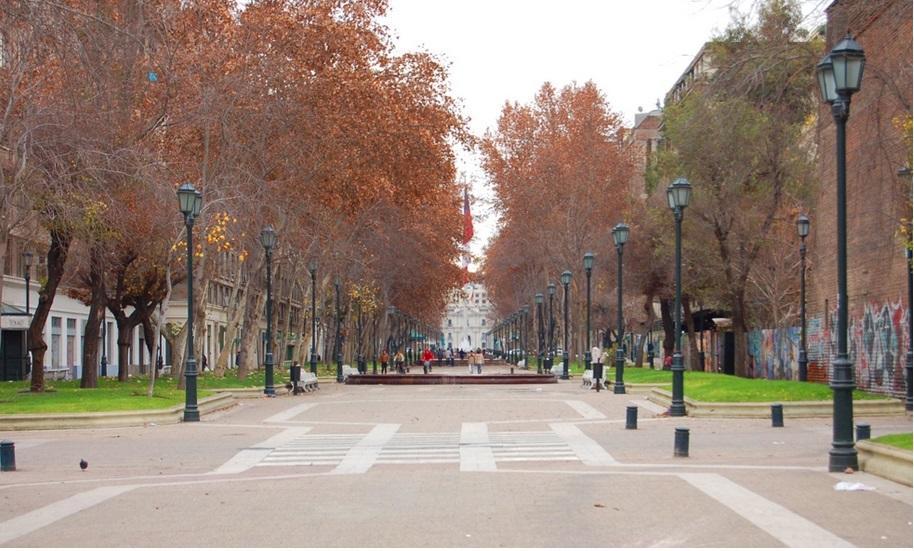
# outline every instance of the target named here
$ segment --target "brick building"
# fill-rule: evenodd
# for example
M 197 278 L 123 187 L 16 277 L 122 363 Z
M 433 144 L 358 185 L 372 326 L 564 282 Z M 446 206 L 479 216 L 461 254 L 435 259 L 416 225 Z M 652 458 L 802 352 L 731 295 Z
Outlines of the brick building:
M 853 96 L 847 127 L 847 199 L 848 243 L 849 351 L 855 366 L 857 387 L 899 396 L 904 393 L 904 358 L 910 343 L 908 328 L 907 270 L 899 228 L 902 220 L 911 218 L 911 195 L 910 176 L 899 176 L 899 169 L 911 166 L 911 147 L 900 124 L 911 117 L 912 89 L 912 0 L 835 0 L 827 9 L 826 52 L 848 32 L 865 50 L 866 63 L 861 90 Z M 830 376 L 830 363 L 835 344 L 837 280 L 835 127 L 828 104 L 819 109 L 818 139 L 819 179 L 811 210 L 812 229 L 809 240 L 810 291 L 808 300 L 810 379 L 824 381 Z

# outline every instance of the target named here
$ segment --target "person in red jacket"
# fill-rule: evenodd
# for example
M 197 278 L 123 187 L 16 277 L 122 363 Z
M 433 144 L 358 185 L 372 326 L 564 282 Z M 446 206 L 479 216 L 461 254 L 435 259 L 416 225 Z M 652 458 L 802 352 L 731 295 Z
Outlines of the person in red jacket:
M 423 371 L 426 375 L 431 372 L 431 363 L 434 358 L 434 354 L 431 352 L 430 348 L 426 347 L 421 356 L 423 363 Z

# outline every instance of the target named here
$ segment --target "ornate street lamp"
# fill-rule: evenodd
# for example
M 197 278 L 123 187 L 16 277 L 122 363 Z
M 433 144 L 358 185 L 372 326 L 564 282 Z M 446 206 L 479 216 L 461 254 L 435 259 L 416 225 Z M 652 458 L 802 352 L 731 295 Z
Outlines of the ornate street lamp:
M 560 278 L 563 285 L 563 320 L 564 324 L 563 333 L 563 337 L 562 372 L 561 379 L 565 380 L 569 380 L 569 314 L 568 310 L 569 296 L 569 287 L 572 277 L 572 273 L 566 270 L 561 274 Z
M 547 291 L 549 299 L 549 304 L 548 311 L 549 315 L 547 331 L 547 345 L 546 356 L 544 364 L 544 370 L 547 374 L 552 372 L 555 351 L 554 342 L 554 334 L 555 324 L 553 304 L 556 290 L 556 285 L 550 282 L 547 286 Z
M 266 339 L 265 362 L 265 381 L 264 394 L 269 397 L 275 397 L 274 378 L 273 368 L 274 368 L 272 344 L 273 337 L 272 332 L 272 315 L 273 311 L 272 296 L 272 251 L 276 243 L 277 236 L 272 226 L 268 225 L 262 231 L 260 237 L 261 244 L 264 247 L 266 259 L 266 284 L 267 290 L 266 313 L 267 320 Z
M 586 291 L 585 332 L 585 341 L 584 366 L 584 370 L 590 370 L 592 361 L 591 350 L 591 343 L 590 339 L 591 335 L 591 280 L 594 257 L 593 253 L 584 253 L 583 262 L 586 278 Z
M 185 367 L 185 406 L 183 419 L 186 423 L 199 421 L 200 417 L 197 401 L 197 373 L 194 353 L 193 328 L 193 252 L 192 231 L 195 218 L 199 216 L 202 209 L 202 193 L 198 192 L 191 183 L 183 183 L 177 191 L 180 212 L 184 215 L 187 237 L 187 335 Z M 105 345 L 103 351 L 103 361 L 105 361 L 104 351 Z
M 837 259 L 838 291 L 837 350 L 832 362 L 833 416 L 833 441 L 829 456 L 829 472 L 843 472 L 846 468 L 858 469 L 858 458 L 854 445 L 852 392 L 855 388 L 853 364 L 848 357 L 848 321 L 846 223 L 846 124 L 849 114 L 852 95 L 860 89 L 865 62 L 864 50 L 848 35 L 838 43 L 816 68 L 822 99 L 831 104 L 833 118 L 836 126 L 836 149 L 837 171 L 836 199 L 837 203 Z
M 544 297 L 542 293 L 536 293 L 535 298 L 537 326 L 537 374 L 543 374 L 543 343 L 544 339 L 543 308 Z
M 806 330 L 805 267 L 806 250 L 805 239 L 809 235 L 810 227 L 810 223 L 809 219 L 806 215 L 802 214 L 797 219 L 797 229 L 801 242 L 800 248 L 801 264 L 800 270 L 801 274 L 800 320 L 801 336 L 798 363 L 799 372 L 798 377 L 798 381 L 808 381 L 808 376 L 807 368 L 808 362 L 807 353 Z
M 671 369 L 673 381 L 672 396 L 672 403 L 670 409 L 670 416 L 685 416 L 686 412 L 684 402 L 683 359 L 681 349 L 681 230 L 684 209 L 688 206 L 691 192 L 691 186 L 685 178 L 677 178 L 667 189 L 668 206 L 673 210 L 675 221 L 675 302 L 674 307 L 675 321 L 674 328 L 675 346 Z
M 311 280 L 311 307 L 312 337 L 309 361 L 312 374 L 317 375 L 317 364 L 316 341 L 317 329 L 316 306 L 316 275 L 318 267 L 317 259 L 312 258 L 308 264 L 308 268 Z
M 336 329 L 334 349 L 337 366 L 336 381 L 340 383 L 344 382 L 342 370 L 343 358 L 341 336 L 341 325 L 342 321 L 341 310 L 341 279 L 337 275 L 334 280 L 336 315 Z
M 521 345 L 523 364 L 523 369 L 529 369 L 528 360 L 528 347 L 529 327 L 528 328 L 529 321 L 529 314 L 530 308 L 529 304 L 524 304 L 522 308 L 521 327 Z
M 612 229 L 612 236 L 617 252 L 617 346 L 615 363 L 616 371 L 615 381 L 613 390 L 614 394 L 625 394 L 624 376 L 623 376 L 625 360 L 622 345 L 622 336 L 624 332 L 623 315 L 623 249 L 629 235 L 630 227 L 623 223 L 619 223 Z

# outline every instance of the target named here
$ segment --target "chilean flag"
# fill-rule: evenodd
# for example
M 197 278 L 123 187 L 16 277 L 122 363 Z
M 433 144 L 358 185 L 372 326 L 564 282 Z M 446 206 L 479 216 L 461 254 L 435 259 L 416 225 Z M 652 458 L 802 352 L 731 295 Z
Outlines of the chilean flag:
M 463 239 L 463 243 L 466 244 L 471 240 L 474 234 L 472 216 L 470 212 L 470 208 L 468 196 L 468 187 L 465 187 L 464 192 L 464 199 L 463 214 L 464 218 Z

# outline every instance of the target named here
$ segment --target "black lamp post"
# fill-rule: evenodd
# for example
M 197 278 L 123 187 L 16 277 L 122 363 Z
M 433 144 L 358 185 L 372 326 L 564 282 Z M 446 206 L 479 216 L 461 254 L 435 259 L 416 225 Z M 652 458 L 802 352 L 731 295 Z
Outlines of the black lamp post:
M 265 381 L 264 394 L 268 397 L 275 397 L 274 376 L 272 321 L 273 308 L 272 299 L 272 251 L 277 239 L 276 233 L 271 225 L 267 225 L 262 231 L 260 237 L 261 243 L 265 250 L 266 262 L 266 283 L 267 291 L 266 312 L 267 322 L 265 356 Z
M 523 364 L 523 369 L 529 369 L 528 360 L 528 346 L 529 326 L 528 328 L 529 320 L 529 311 L 530 309 L 529 304 L 524 304 L 521 311 L 522 312 L 521 319 L 521 345 Z
M 832 113 L 836 128 L 837 183 L 836 188 L 837 212 L 837 257 L 838 291 L 837 352 L 832 362 L 833 416 L 833 441 L 829 456 L 829 472 L 843 472 L 846 468 L 858 469 L 858 458 L 854 445 L 852 392 L 855 387 L 853 365 L 848 356 L 848 320 L 846 226 L 846 124 L 849 114 L 852 95 L 860 89 L 865 61 L 864 50 L 849 36 L 845 36 L 816 67 L 817 75 L 823 100 L 831 104 Z
M 185 406 L 183 419 L 186 423 L 199 421 L 200 417 L 197 401 L 197 372 L 194 354 L 193 328 L 193 252 L 192 231 L 195 218 L 199 216 L 202 209 L 202 193 L 198 192 L 191 183 L 183 183 L 177 191 L 180 211 L 184 216 L 187 236 L 187 335 L 185 367 Z M 105 362 L 104 347 L 103 348 L 103 362 Z
M 683 378 L 684 372 L 683 359 L 681 349 L 681 229 L 684 209 L 688 206 L 691 190 L 689 182 L 684 178 L 678 178 L 667 188 L 668 205 L 673 210 L 675 221 L 675 301 L 674 306 L 675 322 L 674 326 L 675 346 L 671 369 L 673 381 L 672 396 L 672 403 L 670 409 L 670 416 L 685 416 L 686 412 L 684 402 L 684 383 Z
M 623 375 L 625 360 L 622 345 L 622 336 L 624 332 L 623 321 L 623 251 L 624 245 L 627 241 L 630 230 L 629 226 L 623 223 L 619 223 L 613 228 L 612 233 L 613 240 L 617 251 L 617 338 L 618 336 L 615 364 L 616 370 L 614 387 L 613 390 L 614 394 L 625 394 L 624 376 Z
M 337 366 L 336 381 L 340 383 L 344 382 L 342 370 L 343 358 L 341 336 L 341 325 L 342 321 L 341 312 L 341 299 L 340 295 L 341 291 L 341 280 L 339 276 L 336 276 L 334 281 L 335 297 L 336 328 L 334 349 L 336 362 Z
M 800 347 L 798 355 L 798 380 L 804 382 L 808 380 L 808 373 L 807 368 L 808 364 L 806 334 L 806 309 L 805 286 L 805 266 L 806 250 L 805 239 L 808 235 L 810 230 L 810 223 L 809 219 L 806 215 L 802 214 L 797 219 L 797 230 L 801 240 L 800 250 L 801 262 L 800 270 L 801 274 L 800 320 L 801 328 L 801 332 Z
M 592 361 L 590 336 L 591 328 L 591 280 L 594 257 L 593 253 L 588 252 L 584 254 L 583 261 L 586 279 L 586 295 L 585 326 L 585 341 L 584 366 L 584 370 L 590 370 Z
M 556 285 L 550 282 L 547 286 L 547 290 L 549 301 L 548 311 L 549 315 L 547 330 L 547 339 L 546 356 L 544 364 L 544 370 L 547 374 L 552 372 L 555 351 L 554 342 L 554 334 L 555 324 L 553 303 L 556 290 Z
M 572 273 L 566 270 L 561 274 L 560 278 L 563 285 L 563 320 L 564 324 L 563 333 L 563 346 L 562 363 L 563 365 L 561 379 L 565 380 L 569 379 L 569 315 L 568 307 L 569 299 L 569 287 L 572 277 Z
M 544 297 L 542 293 L 536 293 L 535 298 L 537 325 L 537 374 L 543 374 L 543 343 L 544 339 L 543 308 Z
M 30 275 L 33 257 L 33 253 L 29 251 L 23 252 L 24 264 L 25 296 L 26 314 L 30 316 Z M 29 332 L 27 329 L 26 333 L 26 371 L 30 373 L 31 369 L 30 339 Z
M 316 274 L 318 267 L 318 263 L 316 259 L 311 259 L 308 264 L 308 268 L 311 280 L 311 322 L 312 335 L 309 361 L 312 374 L 317 375 L 317 363 L 316 340 L 317 329 L 316 306 Z

